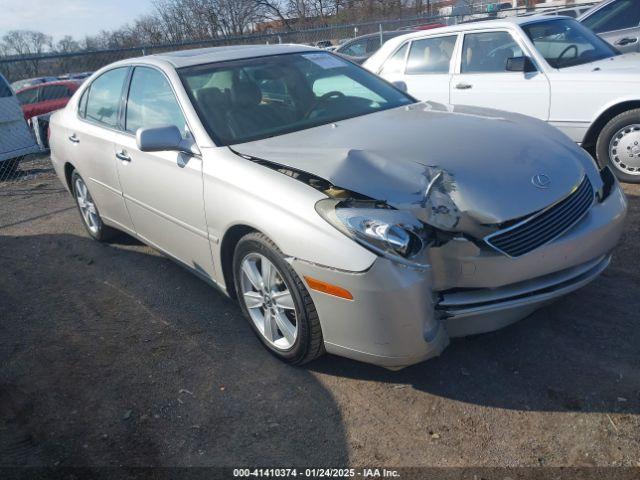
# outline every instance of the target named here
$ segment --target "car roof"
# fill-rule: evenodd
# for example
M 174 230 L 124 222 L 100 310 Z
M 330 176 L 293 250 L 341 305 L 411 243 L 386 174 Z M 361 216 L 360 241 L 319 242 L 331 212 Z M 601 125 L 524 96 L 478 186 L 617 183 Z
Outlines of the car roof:
M 83 83 L 76 80 L 69 79 L 71 80 L 59 80 L 48 82 L 41 83 L 30 85 L 19 90 L 15 93 L 19 93 L 25 91 L 44 87 L 45 86 L 53 86 L 58 85 L 79 87 Z
M 279 44 L 275 45 L 246 45 L 204 48 L 178 51 L 151 55 L 123 61 L 118 63 L 124 64 L 137 62 L 141 60 L 157 60 L 171 64 L 174 68 L 180 68 L 218 62 L 291 53 L 306 52 L 317 52 L 326 51 L 316 48 L 303 45 L 287 44 Z
M 359 36 L 348 39 L 343 43 L 345 44 L 354 41 L 362 39 L 376 36 L 380 36 L 380 32 L 375 32 L 371 33 L 365 34 Z M 386 31 L 382 31 L 383 35 L 390 34 L 400 33 L 400 34 L 409 32 L 405 30 L 384 30 Z M 408 30 L 411 31 L 413 30 Z
M 474 21 L 448 26 L 440 27 L 428 30 L 421 30 L 407 33 L 401 37 L 396 37 L 391 40 L 398 41 L 403 41 L 414 37 L 419 38 L 424 36 L 439 35 L 449 33 L 456 33 L 476 29 L 505 28 L 509 28 L 515 25 L 523 25 L 543 21 L 552 21 L 571 17 L 557 16 L 552 17 L 539 14 L 530 16 L 516 16 L 497 19 L 487 20 L 481 18 Z

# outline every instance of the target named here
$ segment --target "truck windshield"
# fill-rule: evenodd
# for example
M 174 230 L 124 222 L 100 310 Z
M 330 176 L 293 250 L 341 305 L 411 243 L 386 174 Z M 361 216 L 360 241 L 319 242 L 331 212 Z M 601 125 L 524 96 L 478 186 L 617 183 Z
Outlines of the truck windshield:
M 218 145 L 230 145 L 279 135 L 414 103 L 413 99 L 380 78 L 356 65 L 335 55 L 324 52 L 307 51 L 299 53 L 268 56 L 190 67 L 180 70 L 180 76 L 202 122 Z
M 608 58 L 620 53 L 590 30 L 573 19 L 558 19 L 531 23 L 523 25 L 522 28 L 540 53 L 552 67 L 559 69 L 583 64 Z

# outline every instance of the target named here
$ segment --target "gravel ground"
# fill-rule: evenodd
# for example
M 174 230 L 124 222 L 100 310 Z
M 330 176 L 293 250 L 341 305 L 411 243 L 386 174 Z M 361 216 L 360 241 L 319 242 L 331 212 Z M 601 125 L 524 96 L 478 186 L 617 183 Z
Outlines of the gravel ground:
M 71 198 L 52 175 L 35 167 L 18 182 L 0 185 L 0 465 L 69 466 L 297 465 L 334 466 L 539 466 L 640 466 L 640 246 L 640 188 L 626 186 L 631 206 L 626 231 L 611 267 L 594 283 L 500 332 L 454 341 L 441 357 L 396 373 L 330 355 L 299 369 L 280 364 L 261 347 L 235 304 L 157 252 L 126 236 L 106 246 L 88 239 Z

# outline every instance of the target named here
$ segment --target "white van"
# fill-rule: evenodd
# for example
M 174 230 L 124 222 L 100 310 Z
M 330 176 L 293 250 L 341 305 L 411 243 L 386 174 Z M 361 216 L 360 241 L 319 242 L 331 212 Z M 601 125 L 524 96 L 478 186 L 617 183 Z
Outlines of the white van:
M 13 91 L 3 76 L 0 74 L 0 180 L 4 179 L 15 171 L 21 158 L 28 154 L 38 152 L 40 149 L 36 143 L 34 138 L 26 123 L 21 109 L 17 99 Z

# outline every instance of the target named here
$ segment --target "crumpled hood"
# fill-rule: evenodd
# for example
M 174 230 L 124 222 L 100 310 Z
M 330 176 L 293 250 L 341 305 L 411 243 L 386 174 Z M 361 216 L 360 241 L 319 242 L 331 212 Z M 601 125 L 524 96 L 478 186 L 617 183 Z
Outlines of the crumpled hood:
M 589 72 L 596 71 L 600 72 L 600 75 L 609 73 L 614 74 L 640 74 L 640 53 L 634 52 L 620 55 L 605 59 L 565 68 L 561 70 L 564 73 Z M 636 81 L 638 80 L 631 78 L 627 79 Z
M 593 183 L 600 179 L 592 160 L 566 136 L 543 122 L 517 114 L 472 107 L 446 106 L 429 102 L 424 102 L 271 138 L 232 146 L 239 153 L 310 173 L 335 185 L 387 203 L 399 209 L 410 210 L 418 219 L 451 231 L 470 231 L 479 225 L 494 225 L 535 212 L 566 196 L 580 181 L 588 170 Z M 544 174 L 551 180 L 547 188 L 537 188 L 532 181 L 533 176 Z

